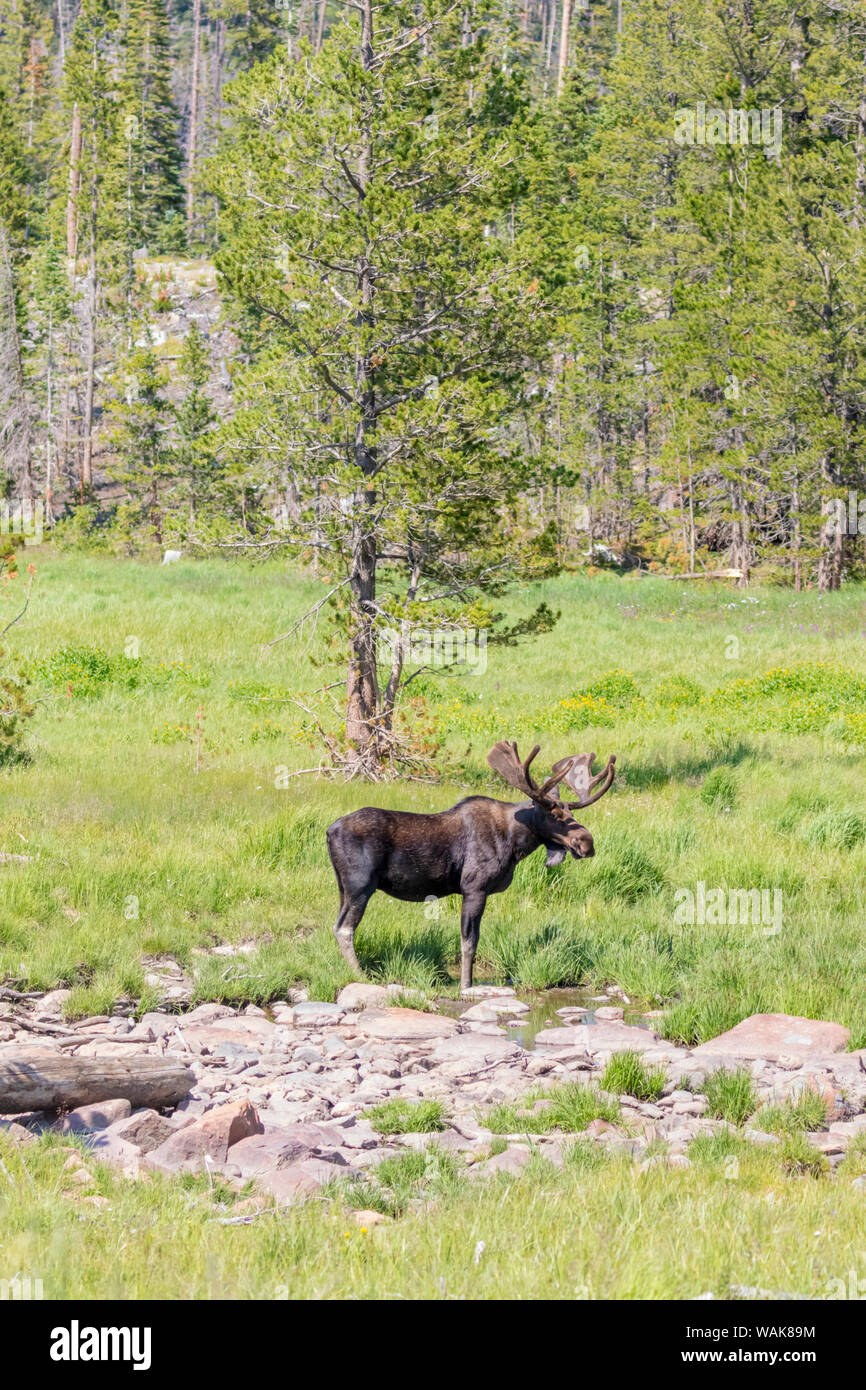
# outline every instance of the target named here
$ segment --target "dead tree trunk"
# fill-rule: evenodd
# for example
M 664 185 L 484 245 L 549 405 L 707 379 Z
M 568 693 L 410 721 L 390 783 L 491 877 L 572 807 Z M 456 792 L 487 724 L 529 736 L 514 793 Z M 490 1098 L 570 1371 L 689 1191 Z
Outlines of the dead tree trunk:
M 0 1057 L 0 1114 L 14 1114 L 42 1110 L 67 1110 L 112 1099 L 128 1099 L 134 1108 L 159 1109 L 178 1104 L 196 1084 L 194 1074 L 177 1058 L 148 1055 L 125 1058 L 83 1058 L 47 1055 L 39 1051 L 22 1051 Z

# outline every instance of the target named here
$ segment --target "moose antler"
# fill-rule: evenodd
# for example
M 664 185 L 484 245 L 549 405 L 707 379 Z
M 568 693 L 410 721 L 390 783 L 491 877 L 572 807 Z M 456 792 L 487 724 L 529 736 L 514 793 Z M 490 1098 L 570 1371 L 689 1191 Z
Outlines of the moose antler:
M 529 767 L 539 752 L 541 745 L 535 745 L 528 757 L 521 762 L 516 743 L 502 740 L 493 747 L 487 757 L 488 764 L 510 785 L 540 805 L 551 808 L 560 804 L 554 791 L 571 767 L 573 759 L 569 758 L 561 760 L 548 778 L 539 787 L 529 774 Z
M 555 764 L 551 775 L 564 782 L 580 797 L 577 801 L 564 803 L 570 810 L 583 808 L 592 804 L 608 791 L 613 782 L 615 774 L 615 755 L 611 755 L 604 769 L 593 777 L 590 770 L 597 754 L 593 753 L 575 755 L 561 760 Z M 593 795 L 589 794 L 601 783 L 600 789 Z

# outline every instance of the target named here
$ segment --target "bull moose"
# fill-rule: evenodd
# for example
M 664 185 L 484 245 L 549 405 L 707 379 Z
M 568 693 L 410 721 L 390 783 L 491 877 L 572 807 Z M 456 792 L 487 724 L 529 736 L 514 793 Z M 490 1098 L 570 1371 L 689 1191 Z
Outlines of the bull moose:
M 417 902 L 454 894 L 461 894 L 461 991 L 470 988 L 482 917 L 489 894 L 503 892 L 511 884 L 517 864 L 543 845 L 548 868 L 562 863 L 569 852 L 576 860 L 594 855 L 593 835 L 570 814 L 594 803 L 609 790 L 615 775 L 615 755 L 611 755 L 604 769 L 593 777 L 594 752 L 560 759 L 540 787 L 534 782 L 528 769 L 540 750 L 538 744 L 522 762 L 515 743 L 502 740 L 488 754 L 487 763 L 510 785 L 529 799 L 516 804 L 482 796 L 468 796 L 449 809 L 431 815 L 366 807 L 341 817 L 327 829 L 328 848 L 341 899 L 334 933 L 343 956 L 353 969 L 361 971 L 354 948 L 354 935 L 372 894 L 378 889 L 399 900 Z M 579 796 L 574 802 L 561 799 L 558 790 L 563 782 Z

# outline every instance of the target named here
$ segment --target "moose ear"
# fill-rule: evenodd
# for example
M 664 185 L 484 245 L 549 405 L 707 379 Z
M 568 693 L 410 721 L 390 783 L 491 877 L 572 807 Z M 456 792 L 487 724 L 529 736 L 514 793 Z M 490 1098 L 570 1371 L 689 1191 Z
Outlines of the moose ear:
M 552 846 L 547 848 L 546 867 L 554 867 L 562 863 L 566 856 L 566 849 Z

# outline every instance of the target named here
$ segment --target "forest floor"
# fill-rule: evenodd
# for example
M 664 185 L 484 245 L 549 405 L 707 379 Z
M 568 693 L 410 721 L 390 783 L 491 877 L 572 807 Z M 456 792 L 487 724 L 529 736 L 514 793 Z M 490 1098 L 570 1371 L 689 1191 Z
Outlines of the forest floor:
M 525 616 L 542 598 L 563 613 L 553 632 L 516 649 L 487 646 L 483 671 L 434 671 L 413 682 L 418 714 L 439 744 L 440 782 L 343 785 L 292 772 L 317 765 L 321 754 L 297 700 L 339 679 L 326 618 L 271 646 L 325 590 L 321 581 L 274 564 L 253 567 L 186 560 L 169 568 L 43 549 L 28 553 L 38 571 L 28 613 L 3 639 L 8 654 L 30 663 L 40 703 L 28 730 L 30 761 L 4 769 L 0 831 L 0 980 L 21 993 L 65 987 L 64 1020 L 136 1011 L 206 1002 L 267 1006 L 302 988 L 312 1000 L 332 1001 L 351 977 L 330 935 L 337 899 L 322 832 L 337 815 L 366 803 L 435 811 L 472 792 L 501 795 L 483 760 L 497 738 L 542 744 L 539 766 L 574 750 L 618 754 L 615 790 L 586 813 L 597 857 L 547 872 L 540 855 L 522 864 L 508 893 L 490 900 L 483 926 L 475 980 L 535 994 L 556 985 L 622 990 L 670 1042 L 693 1048 L 755 1013 L 782 1013 L 844 1024 L 852 1050 L 866 1047 L 866 814 L 861 775 L 866 732 L 866 592 L 853 587 L 831 597 L 635 578 L 564 576 L 511 597 L 508 618 Z M 238 1193 L 207 1177 L 155 1175 L 145 1184 L 99 1169 L 100 1203 L 83 1213 L 64 1177 L 69 1137 L 49 1134 L 20 1150 L 0 1137 L 6 1175 L 0 1268 L 45 1274 L 47 1296 L 690 1297 L 747 1285 L 823 1297 L 863 1261 L 859 1149 L 835 1171 L 731 1134 L 692 1143 L 690 1168 L 650 1167 L 637 1183 L 632 1158 L 578 1141 L 560 1169 L 536 1155 L 525 1168 L 479 1190 L 452 1161 L 432 1171 L 411 1152 L 394 1169 L 388 1221 L 363 1229 L 337 1193 L 240 1225 L 219 1224 Z M 356 937 L 367 978 L 401 984 L 431 1001 L 455 996 L 459 943 L 457 902 L 411 906 L 375 897 Z M 734 890 L 765 892 L 768 911 L 745 922 L 730 910 Z M 3 591 L 2 622 L 18 612 L 17 579 Z

